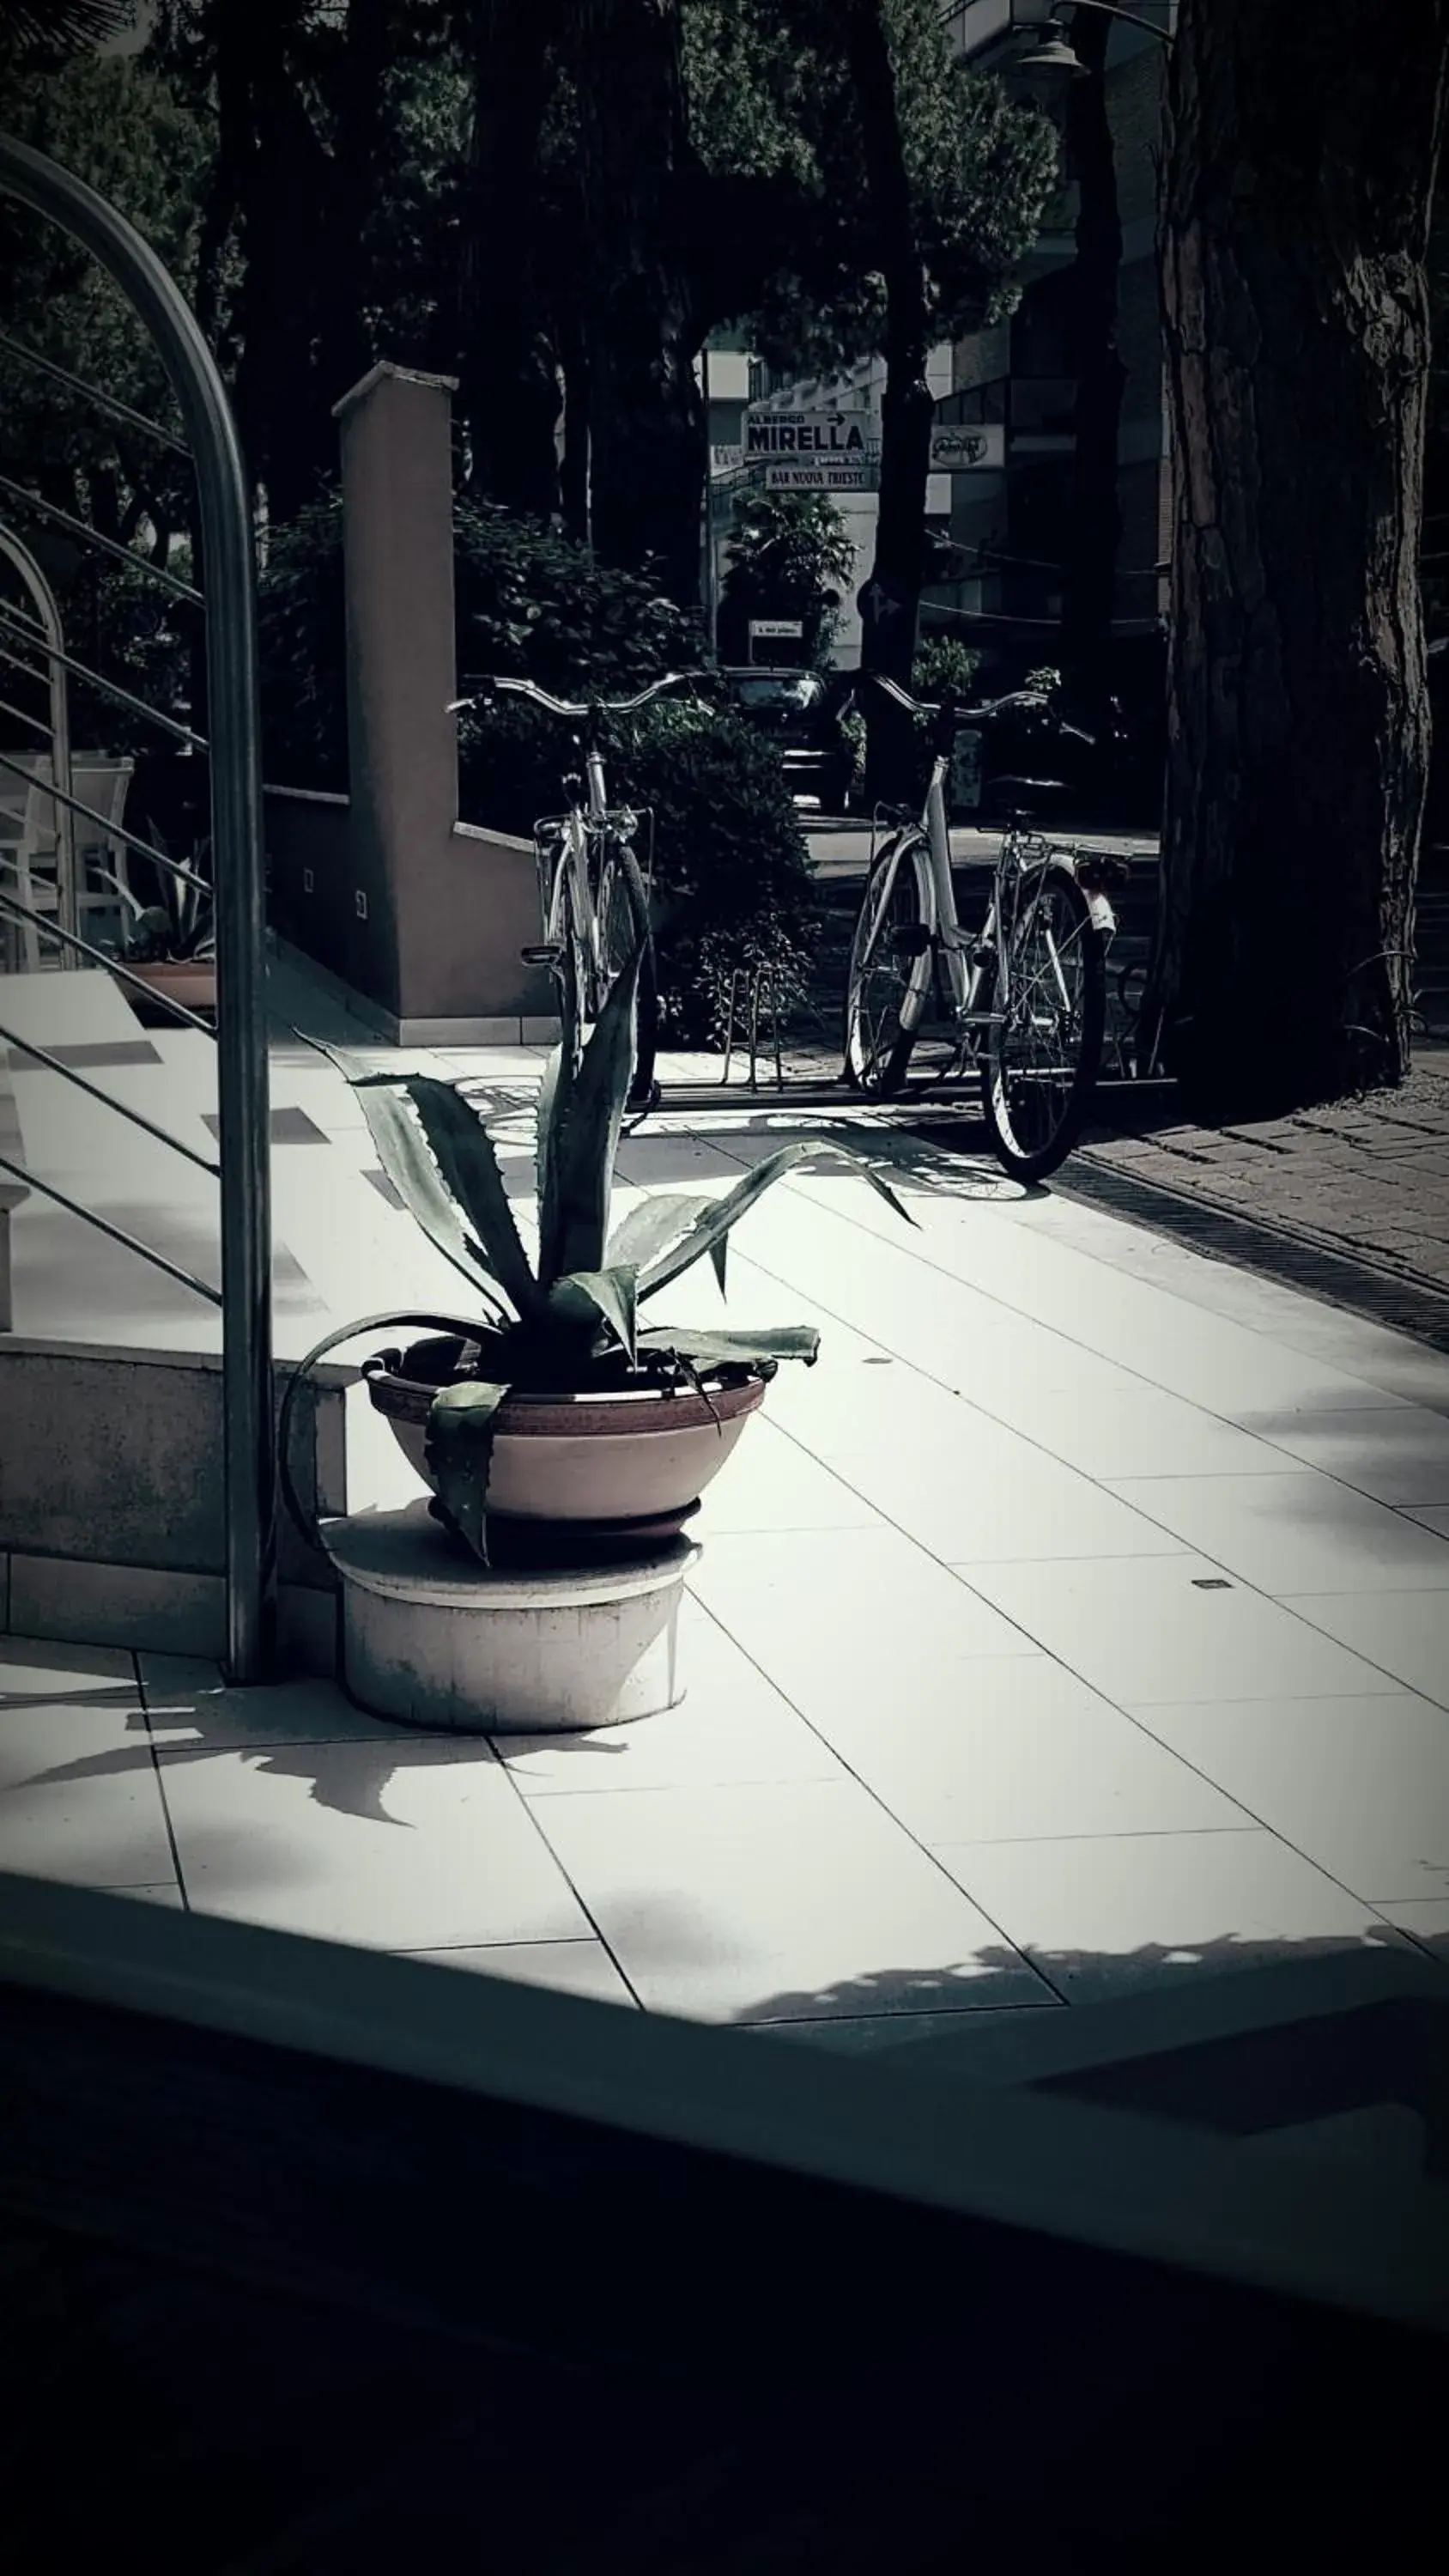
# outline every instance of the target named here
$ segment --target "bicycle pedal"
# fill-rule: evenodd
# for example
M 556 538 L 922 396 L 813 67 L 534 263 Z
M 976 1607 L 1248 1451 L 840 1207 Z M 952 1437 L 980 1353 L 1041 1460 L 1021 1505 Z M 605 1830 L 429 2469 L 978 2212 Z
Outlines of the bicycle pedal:
M 544 943 L 522 947 L 519 953 L 522 962 L 535 967 L 552 967 L 561 962 L 564 952 L 560 943 Z

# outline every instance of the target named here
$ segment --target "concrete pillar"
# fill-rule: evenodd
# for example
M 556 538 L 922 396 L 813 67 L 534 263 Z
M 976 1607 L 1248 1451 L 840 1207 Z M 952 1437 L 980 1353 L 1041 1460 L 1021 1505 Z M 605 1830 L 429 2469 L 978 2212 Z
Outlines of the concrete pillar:
M 461 1040 L 468 1024 L 548 1017 L 552 992 L 545 979 L 522 965 L 519 950 L 540 938 L 536 873 L 530 844 L 458 822 L 457 720 L 445 711 L 457 692 L 454 606 L 451 381 L 381 363 L 339 402 L 345 539 L 352 898 L 357 981 L 420 1043 L 434 1027 Z

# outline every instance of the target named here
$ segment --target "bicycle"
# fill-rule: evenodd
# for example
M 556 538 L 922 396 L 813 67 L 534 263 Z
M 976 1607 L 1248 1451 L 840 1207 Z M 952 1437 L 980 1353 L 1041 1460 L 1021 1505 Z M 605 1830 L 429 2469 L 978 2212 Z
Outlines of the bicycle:
M 944 1080 L 972 1065 L 981 1071 L 983 1111 L 995 1154 L 1007 1173 L 1025 1181 L 1038 1181 L 1065 1161 L 1085 1122 L 1101 1059 L 1105 1022 L 1107 949 L 1117 925 L 1106 888 L 1126 880 L 1122 859 L 1053 842 L 1030 826 L 1031 805 L 1058 782 L 1002 778 L 995 786 L 1015 793 L 996 858 L 987 919 L 975 934 L 961 927 L 955 900 L 944 788 L 957 740 L 972 718 L 952 704 L 921 704 L 878 672 L 869 676 L 902 710 L 932 721 L 930 776 L 920 816 L 904 808 L 879 810 L 896 828 L 872 860 L 852 943 L 846 1000 L 844 1044 L 846 1078 L 866 1097 L 899 1096 L 933 991 L 955 1032 L 956 1046 Z
M 658 999 L 648 883 L 634 850 L 640 818 L 632 809 L 608 805 L 604 767 L 604 730 L 607 719 L 633 714 L 671 690 L 698 684 L 701 674 L 670 673 L 627 699 L 572 702 L 555 697 L 526 678 L 498 676 L 479 679 L 471 694 L 450 703 L 450 713 L 492 702 L 501 694 L 519 697 L 584 730 L 573 738 L 583 754 L 583 770 L 564 774 L 565 812 L 535 825 L 544 941 L 521 951 L 524 962 L 548 967 L 564 985 L 573 1005 L 568 1015 L 580 1047 L 611 986 L 639 942 L 643 944 L 637 1003 L 635 1072 L 628 1106 L 652 1106 L 658 1038 Z

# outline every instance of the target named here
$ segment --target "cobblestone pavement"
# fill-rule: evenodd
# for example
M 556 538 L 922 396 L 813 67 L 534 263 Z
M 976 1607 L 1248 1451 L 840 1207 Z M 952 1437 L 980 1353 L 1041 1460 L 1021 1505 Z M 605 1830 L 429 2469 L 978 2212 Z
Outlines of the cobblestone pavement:
M 1211 1130 L 1175 1121 L 1146 1133 L 1093 1135 L 1080 1159 L 1228 1213 L 1303 1236 L 1331 1251 L 1378 1266 L 1449 1295 L 1449 1045 L 1424 1048 L 1404 1086 L 1276 1120 Z

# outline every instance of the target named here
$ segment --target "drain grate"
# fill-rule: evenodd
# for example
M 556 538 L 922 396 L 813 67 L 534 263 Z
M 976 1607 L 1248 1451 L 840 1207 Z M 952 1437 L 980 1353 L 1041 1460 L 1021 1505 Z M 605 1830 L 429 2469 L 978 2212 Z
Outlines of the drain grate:
M 1065 1197 L 1101 1207 L 1179 1241 L 1205 1256 L 1262 1274 L 1449 1354 L 1449 1296 L 1431 1282 L 1419 1283 L 1366 1261 L 1328 1250 L 1284 1228 L 1234 1214 L 1120 1172 L 1081 1153 L 1051 1183 Z

